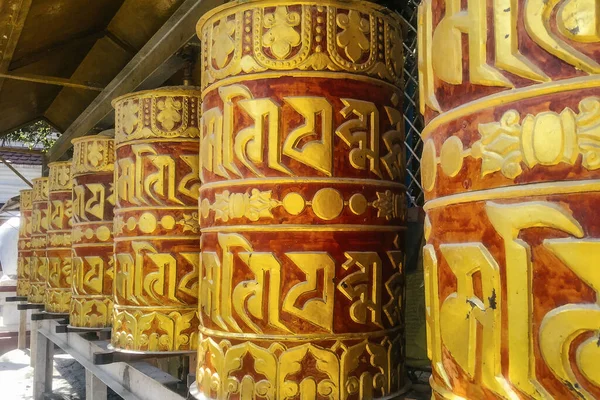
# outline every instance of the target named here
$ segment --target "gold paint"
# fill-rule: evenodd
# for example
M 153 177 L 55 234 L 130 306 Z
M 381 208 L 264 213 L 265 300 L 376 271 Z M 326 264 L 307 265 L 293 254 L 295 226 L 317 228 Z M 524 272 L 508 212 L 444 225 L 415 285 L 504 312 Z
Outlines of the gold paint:
M 531 227 L 550 227 L 578 237 L 583 237 L 583 231 L 580 225 L 570 214 L 567 210 L 553 203 L 540 201 L 519 204 L 503 205 L 492 203 L 487 203 L 486 210 L 491 223 L 504 241 L 505 246 L 506 272 L 508 330 L 509 361 L 508 376 L 511 383 L 518 389 L 534 398 L 545 398 L 549 396 L 545 389 L 538 383 L 535 377 L 535 369 L 532 330 L 532 265 L 530 257 L 531 251 L 529 245 L 518 238 L 519 231 Z
M 377 217 L 389 220 L 396 218 L 403 218 L 406 206 L 404 196 L 401 194 L 394 194 L 391 190 L 387 190 L 384 192 L 376 192 L 377 198 L 376 200 L 372 202 L 372 206 L 377 209 Z
M 600 41 L 600 25 L 599 21 L 600 15 L 600 7 L 597 1 L 593 0 L 570 0 L 563 3 L 558 11 L 557 20 L 557 25 L 561 34 L 570 40 L 587 43 L 594 43 Z
M 391 391 L 400 390 L 392 384 L 397 366 L 396 360 L 386 355 L 396 353 L 399 342 L 395 339 L 387 339 L 378 344 L 366 341 L 345 344 L 338 342 L 330 348 L 304 343 L 274 342 L 279 350 L 276 354 L 269 348 L 244 343 L 233 345 L 226 339 L 218 342 L 201 334 L 199 349 L 199 360 L 210 359 L 214 367 L 210 368 L 200 365 L 197 376 L 197 382 L 191 389 L 193 395 L 202 398 L 212 398 L 214 392 L 217 398 L 224 398 L 230 393 L 248 394 L 255 397 L 260 395 L 281 399 L 298 397 L 302 399 L 316 399 L 320 393 L 325 393 L 332 398 L 345 400 L 353 396 L 363 399 L 373 398 L 373 379 L 377 379 L 378 385 L 385 395 L 391 398 L 398 394 Z M 309 377 L 299 381 L 290 377 L 300 372 L 303 359 L 310 355 L 315 358 L 317 370 L 326 377 Z M 257 383 L 248 374 L 241 379 L 233 374 L 240 368 L 242 358 L 250 361 L 253 368 L 260 372 L 264 379 Z M 356 377 L 359 355 L 366 351 L 371 354 L 369 366 L 381 372 L 374 377 L 366 371 Z M 229 386 L 216 377 L 228 377 Z
M 349 200 L 349 207 L 352 212 L 357 215 L 361 215 L 362 214 L 367 210 L 368 204 L 367 200 L 363 194 L 359 193 L 355 193 L 357 194 L 353 194 Z
M 568 304 L 556 308 L 544 316 L 540 329 L 540 347 L 543 359 L 559 380 L 569 383 L 569 388 L 582 399 L 595 399 L 593 395 L 589 393 L 577 378 L 573 370 L 570 353 L 573 340 L 587 332 L 594 332 L 595 336 L 589 338 L 577 347 L 576 360 L 576 365 L 583 376 L 595 385 L 600 385 L 600 376 L 598 372 L 600 367 L 600 356 L 597 344 L 597 329 L 600 318 L 600 276 L 595 268 L 590 268 L 591 265 L 598 265 L 600 250 L 600 242 L 596 240 L 578 240 L 570 238 L 568 239 L 548 239 L 544 241 L 544 246 L 557 256 L 563 264 L 570 268 L 582 281 L 596 292 L 596 303 Z
M 434 188 L 436 180 L 437 170 L 437 161 L 435 145 L 432 139 L 425 141 L 425 142 L 422 154 L 421 163 L 421 178 L 424 191 L 430 191 Z
M 554 82 L 541 83 L 530 87 L 525 87 L 497 93 L 466 103 L 445 112 L 435 117 L 426 125 L 421 134 L 422 141 L 425 141 L 442 126 L 450 122 L 479 112 L 486 109 L 521 100 L 544 96 L 544 95 L 571 92 L 600 87 L 600 78 L 596 75 L 589 75 L 591 76 L 577 77 Z
M 369 337 L 376 337 L 393 336 L 399 333 L 401 329 L 400 327 L 389 329 L 374 331 L 368 333 L 364 332 L 337 334 L 332 334 L 328 333 L 322 334 L 318 333 L 314 334 L 300 334 L 288 335 L 268 334 L 262 333 L 258 334 L 254 333 L 241 333 L 227 332 L 211 329 L 201 326 L 199 332 L 208 336 L 213 336 L 227 339 L 240 340 L 268 340 L 279 341 L 296 342 L 316 340 L 359 339 L 363 339 Z
M 165 139 L 182 138 L 199 138 L 196 115 L 189 114 L 189 110 L 197 110 L 200 104 L 199 95 L 196 88 L 172 87 L 163 88 L 137 92 L 121 96 L 113 100 L 112 104 L 115 109 L 115 142 L 118 148 L 123 143 L 141 139 L 152 139 L 161 138 Z M 150 109 L 150 117 L 147 121 L 140 119 L 142 104 Z
M 223 103 L 223 109 L 216 107 L 204 111 L 200 122 L 202 181 L 206 170 L 229 180 L 232 174 L 242 177 L 242 173 L 233 161 L 237 159 L 253 176 L 264 177 L 263 173 L 257 169 L 257 164 L 263 163 L 263 155 L 267 147 L 267 164 L 270 169 L 289 175 L 295 174 L 281 162 L 283 154 L 332 177 L 333 131 L 333 107 L 327 99 L 319 97 L 284 97 L 283 101 L 304 117 L 304 124 L 292 129 L 281 145 L 283 134 L 280 123 L 281 105 L 270 98 L 255 99 L 249 89 L 242 85 L 221 86 L 218 91 Z M 382 134 L 387 151 L 384 156 L 380 156 L 379 110 L 374 103 L 353 99 L 341 99 L 345 107 L 339 112 L 346 118 L 354 115 L 359 117 L 342 123 L 335 132 L 351 149 L 349 156 L 350 165 L 358 169 L 367 169 L 367 161 L 371 172 L 382 179 L 381 163 L 390 179 L 400 180 L 403 166 L 403 148 L 402 113 L 393 107 L 383 107 L 388 118 L 394 129 Z M 234 133 L 233 127 L 234 98 L 241 98 L 234 103 L 254 120 L 254 124 Z M 296 147 L 302 139 L 316 135 L 317 116 L 321 116 L 321 138 L 304 143 L 301 149 Z M 263 132 L 267 130 L 267 142 L 263 142 Z M 395 95 L 391 100 L 397 106 L 399 101 Z
M 535 183 L 495 188 L 457 194 L 442 197 L 428 201 L 424 206 L 424 210 L 427 211 L 442 207 L 446 207 L 451 205 L 488 200 L 511 199 L 530 196 L 541 196 L 560 194 L 582 193 L 596 191 L 600 191 L 600 180 L 585 180 L 583 181 L 568 181 L 541 183 Z
M 423 260 L 425 292 L 426 322 L 427 346 L 427 354 L 432 363 L 432 368 L 443 381 L 447 388 L 451 388 L 450 381 L 443 365 L 442 341 L 439 315 L 440 311 L 439 282 L 438 284 L 438 260 L 434 249 L 432 245 L 425 245 L 423 249 Z M 432 376 L 432 381 L 436 379 Z
M 488 30 L 486 13 L 487 4 L 477 0 L 468 0 L 466 10 L 462 9 L 460 0 L 445 0 L 445 15 L 434 30 L 431 42 L 432 53 L 431 62 L 436 77 L 445 82 L 457 85 L 463 83 L 463 67 L 462 35 L 465 34 L 468 38 L 468 44 L 469 52 L 467 57 L 469 64 L 469 79 L 471 83 L 489 86 L 511 87 L 513 85 L 499 71 L 487 63 L 486 56 Z
M 291 192 L 286 195 L 283 199 L 282 204 L 285 210 L 289 213 L 293 215 L 299 215 L 304 209 L 306 205 L 306 201 L 301 195 L 297 193 Z
M 551 54 L 581 70 L 592 74 L 596 74 L 600 73 L 600 66 L 595 60 L 580 52 L 565 42 L 559 39 L 557 35 L 553 33 L 550 24 L 551 16 L 559 0 L 526 0 L 524 10 L 524 20 L 526 29 L 530 36 L 538 45 Z
M 200 163 L 198 150 L 200 133 L 200 91 L 193 87 L 172 87 L 128 94 L 114 100 L 115 114 L 115 146 L 117 153 L 115 164 L 115 212 L 113 223 L 115 248 L 114 283 L 115 302 L 113 314 L 112 344 L 116 349 L 150 352 L 192 351 L 196 348 L 198 316 L 194 307 L 198 295 L 199 241 L 199 216 L 197 203 L 200 187 Z M 225 21 L 219 34 L 226 35 L 229 29 Z M 223 47 L 222 57 L 227 57 L 227 48 Z M 162 230 L 171 231 L 163 235 L 156 234 Z M 162 241 L 168 241 L 170 245 L 160 246 Z
M 363 324 L 372 323 L 377 326 L 383 328 L 382 317 L 381 290 L 382 282 L 381 260 L 376 252 L 345 252 L 345 256 L 348 260 L 341 266 L 346 270 L 358 267 L 359 271 L 351 273 L 342 279 L 338 285 L 338 289 L 350 300 L 355 300 L 349 310 L 351 319 L 355 322 Z M 366 290 L 370 284 L 371 291 Z
M 191 394 L 200 398 L 292 398 L 307 399 L 393 398 L 402 388 L 402 341 L 398 330 L 381 328 L 401 324 L 403 252 L 357 252 L 349 249 L 344 269 L 327 251 L 254 251 L 254 238 L 243 232 L 319 232 L 386 231 L 392 235 L 403 226 L 328 224 L 271 224 L 285 212 L 330 221 L 344 215 L 344 211 L 364 213 L 373 205 L 382 219 L 405 212 L 396 203 L 405 187 L 391 180 L 404 181 L 404 138 L 399 92 L 390 99 L 387 107 L 351 98 L 338 99 L 327 96 L 277 96 L 277 87 L 271 87 L 269 96 L 251 92 L 245 81 L 283 77 L 348 78 L 382 85 L 401 82 L 403 57 L 398 19 L 370 3 L 327 1 L 317 4 L 306 1 L 290 4 L 270 1 L 230 3 L 203 16 L 197 27 L 202 46 L 201 60 L 203 93 L 217 99 L 215 107 L 203 110 L 201 124 L 201 178 L 204 183 L 198 208 L 204 219 L 215 211 L 214 225 L 203 220 L 202 234 L 216 233 L 217 248 L 201 251 L 199 312 L 205 325 L 201 330 L 197 383 Z M 334 332 L 334 301 L 344 296 L 350 324 L 363 324 L 368 332 Z M 371 184 L 380 189 L 370 203 L 363 190 Z M 221 222 L 234 224 L 242 217 L 259 224 L 213 226 Z M 340 142 L 340 137 L 349 155 L 333 158 Z M 346 195 L 341 190 L 344 184 L 360 185 Z M 347 278 L 341 287 L 335 278 L 337 269 Z M 238 113 L 244 113 L 245 123 L 239 127 Z M 281 183 L 295 186 L 269 191 Z M 389 124 L 391 129 L 380 133 L 380 124 Z M 282 278 L 287 271 L 294 271 L 285 283 Z M 306 184 L 320 185 L 306 193 Z M 253 195 L 262 202 L 250 206 Z M 345 172 L 350 167 L 358 170 L 353 173 Z M 393 273 L 382 272 L 383 266 Z
M 476 374 L 480 375 L 480 385 L 493 391 L 503 398 L 518 399 L 519 397 L 502 375 L 501 356 L 501 299 L 499 267 L 487 249 L 480 243 L 472 244 L 442 244 L 440 249 L 450 268 L 457 279 L 456 290 L 445 299 L 439 310 L 439 328 L 442 341 L 457 363 L 468 375 L 470 379 L 475 379 Z M 481 276 L 483 298 L 475 296 L 473 277 L 477 273 Z M 441 358 L 435 360 L 442 373 Z M 510 380 L 515 385 L 519 387 L 519 380 Z M 510 372 L 518 367 L 510 363 Z M 481 352 L 478 351 L 478 341 L 481 341 Z M 510 356 L 516 353 L 515 349 L 511 349 Z M 523 353 L 517 353 L 519 357 L 523 359 Z M 438 293 L 433 293 L 432 296 L 439 297 Z M 521 342 L 526 337 L 521 335 Z M 439 339 L 431 338 L 432 342 Z M 437 275 L 430 278 L 437 279 Z
M 344 207 L 344 201 L 341 193 L 335 189 L 327 188 L 318 190 L 313 197 L 311 207 L 316 216 L 324 220 L 331 220 L 336 218 L 341 214 Z
M 330 255 L 324 252 L 306 252 L 302 253 L 298 252 L 290 252 L 285 254 L 302 272 L 306 274 L 306 281 L 295 284 L 288 292 L 283 300 L 282 309 L 287 312 L 307 321 L 328 331 L 333 333 L 334 296 L 335 286 L 333 282 L 335 275 L 335 262 Z M 300 297 L 310 293 L 316 295 L 305 302 L 303 307 L 294 306 Z M 319 271 L 322 271 L 322 295 L 317 292 L 317 283 L 319 276 Z
M 280 178 L 272 177 L 266 178 L 253 178 L 229 180 L 206 183 L 202 184 L 202 190 L 206 190 L 234 186 L 254 186 L 264 184 L 268 185 L 291 184 L 295 185 L 312 184 L 330 185 L 334 184 L 355 185 L 361 185 L 381 187 L 389 187 L 398 190 L 406 190 L 406 186 L 401 183 L 392 181 L 369 179 L 361 179 L 337 177 L 336 178 L 314 177 L 282 177 Z
M 32 210 L 33 191 L 32 189 L 28 189 L 26 190 L 22 190 L 18 193 L 20 193 L 20 209 L 23 210 L 27 211 Z
M 72 184 L 71 161 L 66 161 L 64 162 L 55 162 L 48 164 L 49 172 L 49 192 L 70 191 L 72 188 Z
M 18 238 L 17 278 L 17 296 L 28 296 L 31 290 L 30 281 L 30 259 L 32 255 L 31 237 L 32 231 L 32 190 L 21 190 L 19 200 L 20 220 Z
M 218 232 L 254 232 L 290 231 L 305 232 L 315 231 L 332 232 L 355 231 L 366 231 L 389 232 L 405 230 L 407 226 L 375 225 L 364 225 L 342 224 L 320 225 L 308 225 L 286 224 L 279 225 L 231 225 L 201 228 L 201 233 Z
M 482 139 L 473 144 L 471 154 L 475 158 L 482 158 L 482 177 L 499 170 L 506 178 L 514 179 L 523 172 L 521 162 L 531 168 L 537 165 L 551 166 L 563 163 L 573 165 L 581 154 L 583 168 L 594 170 L 600 167 L 600 153 L 598 149 L 598 140 L 594 133 L 596 128 L 600 123 L 600 97 L 589 97 L 582 100 L 579 105 L 579 114 L 575 114 L 570 108 L 566 108 L 559 114 L 552 112 L 543 112 L 537 115 L 528 114 L 521 123 L 518 111 L 514 110 L 505 111 L 499 122 L 480 124 L 479 129 Z M 444 160 L 441 156 L 442 168 L 444 168 Z M 456 138 L 450 138 L 444 144 L 451 140 Z
M 350 79 L 371 84 L 380 87 L 384 87 L 394 92 L 400 96 L 403 92 L 395 85 L 382 80 L 366 76 L 332 71 L 323 72 L 315 71 L 294 71 L 294 76 L 298 78 L 320 78 L 345 80 Z M 267 72 L 255 73 L 251 75 L 242 75 L 229 77 L 211 84 L 201 91 L 204 98 L 209 93 L 215 90 L 218 90 L 225 86 L 235 85 L 241 83 L 251 81 L 279 78 L 288 74 L 284 71 L 273 71 Z
M 192 320 L 196 318 L 197 313 L 195 308 L 186 309 L 186 308 L 153 307 L 156 311 L 137 310 L 128 308 L 123 309 L 115 305 L 113 313 L 113 326 L 112 343 L 120 348 L 130 348 L 142 343 L 149 352 L 156 351 L 175 351 L 186 350 L 190 345 L 194 346 L 193 342 L 198 340 L 196 333 L 191 334 L 187 333 Z M 155 324 L 160 324 L 161 328 L 165 333 L 147 335 L 148 330 Z
M 77 138 L 72 140 L 73 148 L 73 154 L 72 173 L 74 177 L 84 174 L 106 172 L 114 172 L 115 157 L 114 140 L 108 137 L 99 135 L 88 136 Z
M 418 67 L 420 102 L 420 110 L 421 114 L 425 113 L 426 107 L 429 107 L 435 111 L 441 112 L 441 108 L 435 95 L 434 80 L 434 72 L 432 62 L 432 54 L 433 50 L 431 44 L 433 30 L 432 25 L 432 0 L 423 0 L 418 8 L 418 35 L 417 39 L 418 57 Z
M 215 202 L 208 205 L 207 209 L 215 212 L 215 220 L 222 220 L 223 222 L 244 217 L 252 221 L 257 221 L 262 218 L 274 218 L 270 210 L 281 205 L 280 201 L 271 198 L 271 191 L 261 191 L 257 189 L 252 189 L 251 193 L 231 193 L 227 190 L 221 193 L 215 193 Z
M 314 96 L 310 97 L 289 97 L 285 98 L 285 102 L 291 106 L 296 111 L 304 117 L 305 124 L 290 132 L 286 138 L 283 146 L 282 153 L 320 171 L 329 176 L 332 176 L 333 160 L 333 132 L 332 128 L 333 124 L 333 119 L 332 106 L 327 99 Z M 297 145 L 303 138 L 317 135 L 315 129 L 317 122 L 317 116 L 321 117 L 321 140 L 314 140 L 304 144 L 301 149 L 297 149 Z
M 452 136 L 443 143 L 440 153 L 440 162 L 442 170 L 446 175 L 452 177 L 456 176 L 462 167 L 463 159 L 463 146 L 462 142 L 458 137 Z
M 72 223 L 72 194 L 73 180 L 71 168 L 73 161 L 49 163 L 49 189 L 47 205 L 48 214 L 47 245 L 46 251 L 47 261 L 47 268 L 45 277 L 46 287 L 44 302 L 46 312 L 68 313 L 70 308 L 72 277 L 72 259 L 71 255 L 72 233 L 71 229 Z
M 46 255 L 46 246 L 47 240 L 46 235 L 49 223 L 48 202 L 48 177 L 43 178 L 37 178 L 32 180 L 33 185 L 32 194 L 31 244 L 32 254 L 30 258 L 30 291 L 28 295 L 28 301 L 32 303 L 43 304 L 45 295 L 47 270 L 48 261 Z
M 400 43 L 377 34 L 377 28 L 381 27 L 393 39 L 401 36 L 400 20 L 380 6 L 368 3 L 348 3 L 332 0 L 318 3 L 322 7 L 321 16 L 315 17 L 312 13 L 314 4 L 302 1 L 297 3 L 300 7 L 292 11 L 284 5 L 274 1 L 250 4 L 230 3 L 207 12 L 197 24 L 197 33 L 202 43 L 201 59 L 204 64 L 201 80 L 203 89 L 216 82 L 235 76 L 243 76 L 268 71 L 294 71 L 294 76 L 302 72 L 312 72 L 329 71 L 359 74 L 399 85 L 402 78 L 402 49 Z M 320 25 L 322 34 L 313 34 L 312 28 L 319 19 L 325 19 L 327 23 Z M 250 13 L 251 23 L 244 28 L 243 13 Z M 244 52 L 244 37 L 252 44 L 250 52 Z M 325 47 L 320 44 L 324 36 L 328 39 Z M 380 45 L 383 50 L 381 59 L 377 57 Z M 310 51 L 318 46 L 320 50 Z

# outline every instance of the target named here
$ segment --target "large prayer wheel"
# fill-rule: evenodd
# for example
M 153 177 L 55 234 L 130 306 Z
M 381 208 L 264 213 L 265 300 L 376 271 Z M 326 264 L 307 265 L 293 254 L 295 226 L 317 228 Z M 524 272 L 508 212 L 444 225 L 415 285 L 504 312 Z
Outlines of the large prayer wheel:
M 102 328 L 111 326 L 113 304 L 112 297 L 114 268 L 113 249 L 113 216 L 114 200 L 113 187 L 115 155 L 113 138 L 101 135 L 96 135 L 73 139 L 74 152 L 72 165 L 73 183 L 73 217 L 72 240 L 73 258 L 72 295 L 69 320 L 71 326 L 82 328 Z
M 72 273 L 72 251 L 71 247 L 72 225 L 72 186 L 71 161 L 49 163 L 48 225 L 47 238 L 47 252 L 48 266 L 46 279 L 45 306 L 45 311 L 55 313 L 69 313 L 71 297 Z
M 47 257 L 46 252 L 48 221 L 48 177 L 32 179 L 33 186 L 32 193 L 32 220 L 31 247 L 32 251 L 30 259 L 30 291 L 28 295 L 28 300 L 30 303 L 43 304 L 45 295 L 47 268 Z
M 202 234 L 199 311 L 201 318 L 197 380 L 191 391 L 199 399 L 235 399 L 258 398 L 283 399 L 359 399 L 392 398 L 403 390 L 403 273 L 405 216 L 404 151 L 401 80 L 403 59 L 400 23 L 393 13 L 377 5 L 360 1 L 249 1 L 231 3 L 211 11 L 198 22 L 197 31 L 202 43 L 201 195 L 200 204 Z
M 31 246 L 32 220 L 32 196 L 33 192 L 30 190 L 20 190 L 20 220 L 18 242 L 17 284 L 17 296 L 21 296 L 28 297 L 30 290 L 29 276 L 30 274 L 30 259 L 32 252 Z
M 31 218 L 33 190 L 29 189 L 19 191 L 19 211 L 20 213 L 18 250 L 17 267 L 17 296 L 22 296 L 27 297 L 31 289 L 29 282 L 29 265 L 31 254 Z
M 490 1 L 424 0 L 420 10 L 420 97 L 428 125 L 422 135 L 424 143 L 421 174 L 426 200 L 426 245 L 424 249 L 429 353 L 433 366 L 432 385 L 436 399 L 600 399 L 600 156 L 600 46 L 598 1 L 494 0 Z
M 171 87 L 126 95 L 113 101 L 116 112 L 115 145 L 116 151 L 114 236 L 115 244 L 115 281 L 112 344 L 116 349 L 150 352 L 177 352 L 194 350 L 197 346 L 198 317 L 197 312 L 199 248 L 199 229 L 197 201 L 200 182 L 198 177 L 199 159 L 199 138 L 198 119 L 200 100 L 199 89 L 191 87 Z

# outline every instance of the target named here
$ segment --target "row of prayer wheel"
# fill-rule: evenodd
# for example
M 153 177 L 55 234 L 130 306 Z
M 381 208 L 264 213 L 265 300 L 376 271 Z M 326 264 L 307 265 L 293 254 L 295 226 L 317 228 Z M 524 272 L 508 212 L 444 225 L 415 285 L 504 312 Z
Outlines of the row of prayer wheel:
M 21 231 L 19 289 L 34 303 L 44 303 L 47 312 L 70 314 L 70 325 L 82 328 L 112 327 L 112 346 L 117 350 L 143 352 L 198 352 L 197 380 L 191 389 L 194 396 L 205 399 L 246 398 L 293 399 L 390 399 L 405 391 L 403 338 L 404 244 L 406 201 L 402 99 L 403 51 L 399 18 L 380 6 L 362 1 L 278 2 L 253 1 L 227 4 L 208 13 L 199 22 L 196 30 L 201 41 L 201 87 L 168 87 L 115 98 L 115 138 L 99 135 L 75 139 L 73 161 L 50 163 L 49 178 L 35 179 L 29 207 L 27 190 L 21 193 L 23 221 L 31 214 L 31 230 L 26 221 Z

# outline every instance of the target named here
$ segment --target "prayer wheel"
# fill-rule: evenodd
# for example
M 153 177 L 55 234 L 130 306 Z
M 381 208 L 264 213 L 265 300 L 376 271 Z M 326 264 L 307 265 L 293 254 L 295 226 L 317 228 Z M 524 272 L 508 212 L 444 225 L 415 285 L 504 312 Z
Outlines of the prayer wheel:
M 196 26 L 202 49 L 201 188 L 201 258 L 199 312 L 201 319 L 197 379 L 191 390 L 197 399 L 235 399 L 258 398 L 283 399 L 384 399 L 396 397 L 404 388 L 403 318 L 405 201 L 404 143 L 401 84 L 403 61 L 400 21 L 387 9 L 365 1 L 255 1 L 231 2 L 206 14 Z
M 30 291 L 29 274 L 30 276 L 30 258 L 32 253 L 31 244 L 32 222 L 32 190 L 20 190 L 20 219 L 18 243 L 17 283 L 17 296 L 22 296 L 27 297 Z
M 68 314 L 70 310 L 72 275 L 72 251 L 71 247 L 72 225 L 72 186 L 71 161 L 49 163 L 49 171 L 48 218 L 47 245 L 46 250 L 48 263 L 47 268 L 45 300 L 45 312 Z
M 115 131 L 116 162 L 115 167 L 115 199 L 114 222 L 115 281 L 112 344 L 116 349 L 149 352 L 188 352 L 196 349 L 198 322 L 197 310 L 199 253 L 199 227 L 197 201 L 200 182 L 198 175 L 199 161 L 199 136 L 198 121 L 200 93 L 196 87 L 168 87 L 149 91 L 128 94 L 113 101 L 116 116 Z
M 71 326 L 82 328 L 99 328 L 110 327 L 112 322 L 114 261 L 113 256 L 113 214 L 114 202 L 113 187 L 115 155 L 113 138 L 101 135 L 78 138 L 72 141 L 74 148 L 72 167 L 73 181 L 73 212 L 72 245 L 73 252 L 72 293 L 69 322 Z
M 600 399 L 600 180 L 600 46 L 598 1 L 493 0 L 489 1 L 424 0 L 419 10 L 419 67 L 421 107 L 428 123 L 422 135 L 424 145 L 420 172 L 426 200 L 424 263 L 427 306 L 428 350 L 433 372 L 431 379 L 435 399 Z
M 28 297 L 29 303 L 44 304 L 45 291 L 46 287 L 47 263 L 46 247 L 47 243 L 48 215 L 48 177 L 37 178 L 32 180 L 33 185 L 32 194 L 32 210 L 31 247 L 32 251 L 30 259 L 30 291 Z

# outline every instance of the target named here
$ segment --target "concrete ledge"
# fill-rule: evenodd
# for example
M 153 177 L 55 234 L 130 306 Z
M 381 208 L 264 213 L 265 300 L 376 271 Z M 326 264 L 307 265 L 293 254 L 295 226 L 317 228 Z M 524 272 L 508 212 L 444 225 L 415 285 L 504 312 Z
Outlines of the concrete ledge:
M 51 320 L 39 321 L 38 332 L 70 355 L 88 371 L 126 400 L 184 400 L 185 398 L 165 386 L 169 384 L 175 384 L 180 381 L 159 369 L 143 362 L 127 363 L 122 362 L 106 365 L 93 365 L 93 353 L 107 351 L 108 341 L 94 341 L 86 339 L 82 333 L 67 333 L 55 334 L 57 321 Z

